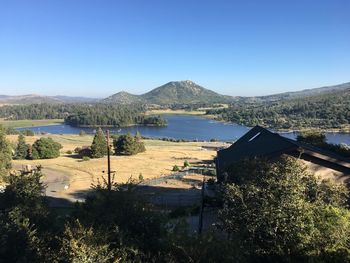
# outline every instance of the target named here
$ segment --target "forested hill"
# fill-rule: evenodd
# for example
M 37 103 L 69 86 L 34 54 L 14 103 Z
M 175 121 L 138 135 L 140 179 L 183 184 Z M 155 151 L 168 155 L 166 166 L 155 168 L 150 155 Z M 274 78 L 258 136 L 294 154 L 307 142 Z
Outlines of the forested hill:
M 166 121 L 158 116 L 146 116 L 144 106 L 140 105 L 111 105 L 99 103 L 93 104 L 48 104 L 42 103 L 40 104 L 6 106 L 0 107 L 0 118 L 3 118 L 11 120 L 36 119 L 64 119 L 66 123 L 75 126 L 104 126 L 121 127 L 133 125 L 143 125 L 162 126 L 166 125 Z
M 140 95 L 135 95 L 125 92 L 120 92 L 113 95 L 105 99 L 104 98 L 104 102 L 111 103 L 119 103 L 123 104 L 136 103 L 142 102 L 146 104 L 158 104 L 162 105 L 167 104 L 190 104 L 213 103 L 228 103 L 233 102 L 234 98 L 230 96 L 221 95 L 213 91 L 204 88 L 191 81 L 187 80 L 185 81 L 174 81 L 167 83 L 144 94 Z
M 249 126 L 259 125 L 270 128 L 279 129 L 298 130 L 306 128 L 311 128 L 349 130 L 350 122 L 350 88 L 343 87 L 332 91 L 324 90 L 319 94 L 287 99 L 282 99 L 275 101 L 257 101 L 248 103 L 246 102 L 239 102 L 232 104 L 229 108 L 225 109 L 208 110 L 206 114 L 214 114 L 219 119 Z
M 302 98 L 319 95 L 323 95 L 335 93 L 345 91 L 350 89 L 350 82 L 346 82 L 348 83 L 339 84 L 339 85 L 326 86 L 318 88 L 309 89 L 298 91 L 292 92 L 288 92 L 277 94 L 266 96 L 260 97 L 263 99 L 268 100 L 272 100 L 289 99 Z

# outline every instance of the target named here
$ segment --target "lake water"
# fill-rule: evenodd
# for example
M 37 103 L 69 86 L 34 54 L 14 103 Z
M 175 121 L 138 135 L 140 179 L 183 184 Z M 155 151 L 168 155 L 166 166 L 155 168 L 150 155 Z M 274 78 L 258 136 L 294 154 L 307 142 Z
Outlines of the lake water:
M 137 126 L 118 129 L 110 129 L 111 133 L 124 134 L 128 132 L 135 134 L 138 130 L 144 137 L 168 138 L 194 140 L 203 140 L 207 141 L 214 138 L 223 141 L 233 141 L 238 139 L 250 129 L 248 127 L 231 123 L 226 123 L 210 120 L 196 116 L 182 115 L 165 115 L 163 116 L 168 122 L 168 126 L 164 127 L 153 127 Z M 35 133 L 39 133 L 43 132 L 55 134 L 78 134 L 82 129 L 87 133 L 94 133 L 94 128 L 79 128 L 68 125 L 60 124 L 62 125 L 41 126 L 26 128 L 18 128 L 18 130 L 23 130 L 28 129 L 34 131 Z M 331 143 L 345 143 L 350 145 L 350 134 L 342 133 L 326 133 L 327 140 Z M 282 135 L 290 138 L 294 138 L 298 135 L 295 133 L 284 133 Z

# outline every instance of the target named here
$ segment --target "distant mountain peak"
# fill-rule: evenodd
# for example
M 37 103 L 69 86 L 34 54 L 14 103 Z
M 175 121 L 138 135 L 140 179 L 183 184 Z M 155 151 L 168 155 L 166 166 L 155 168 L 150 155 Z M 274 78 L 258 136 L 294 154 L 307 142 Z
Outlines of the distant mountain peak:
M 141 102 L 149 104 L 185 104 L 208 103 L 226 103 L 232 101 L 232 97 L 228 96 L 221 95 L 213 91 L 204 88 L 190 80 L 184 80 L 180 81 L 171 81 L 148 92 L 144 94 L 140 95 L 133 95 L 129 93 L 125 92 L 119 92 L 103 100 L 106 102 L 125 103 L 123 104 Z

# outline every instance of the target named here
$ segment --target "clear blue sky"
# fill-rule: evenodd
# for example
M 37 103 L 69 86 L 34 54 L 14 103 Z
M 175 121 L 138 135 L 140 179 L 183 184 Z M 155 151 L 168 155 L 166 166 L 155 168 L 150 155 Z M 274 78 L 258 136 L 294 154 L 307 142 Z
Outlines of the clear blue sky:
M 341 83 L 350 81 L 350 1 L 324 0 L 243 0 L 213 1 L 169 0 L 29 0 L 0 0 L 0 94 L 18 94 L 37 93 L 47 95 L 75 95 L 103 97 L 122 90 L 139 94 L 161 85 L 168 81 L 189 79 L 207 88 L 229 95 L 261 95 Z

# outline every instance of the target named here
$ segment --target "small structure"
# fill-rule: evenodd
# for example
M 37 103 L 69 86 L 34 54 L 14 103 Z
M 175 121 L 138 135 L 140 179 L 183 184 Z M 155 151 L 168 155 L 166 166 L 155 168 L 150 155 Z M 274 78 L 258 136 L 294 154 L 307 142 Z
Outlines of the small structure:
M 286 138 L 270 131 L 259 126 L 256 126 L 248 132 L 228 148 L 217 151 L 216 165 L 218 182 L 224 182 L 227 169 L 236 162 L 246 159 L 251 159 L 257 157 L 273 158 L 286 154 L 301 159 L 307 166 L 310 172 L 323 178 L 332 178 L 332 179 L 350 184 L 350 160 L 336 154 L 306 143 L 300 142 Z

